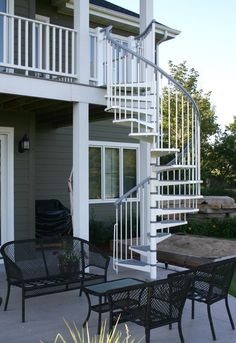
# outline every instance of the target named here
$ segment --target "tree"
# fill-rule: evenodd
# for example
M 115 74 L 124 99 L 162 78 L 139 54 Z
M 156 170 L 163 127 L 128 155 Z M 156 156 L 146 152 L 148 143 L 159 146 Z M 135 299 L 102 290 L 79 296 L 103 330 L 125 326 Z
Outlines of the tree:
M 229 185 L 236 186 L 236 118 L 235 116 L 233 122 L 228 126 L 226 128 L 223 132 L 220 131 L 216 137 L 215 141 L 212 146 L 209 155 L 209 164 L 211 172 L 210 179 L 214 182 L 224 186 Z
M 205 147 L 201 151 L 201 161 L 202 177 L 204 181 L 211 176 L 211 169 L 212 167 L 208 157 L 211 155 L 212 149 L 211 137 L 215 135 L 219 132 L 219 126 L 217 122 L 217 118 L 215 113 L 215 109 L 211 102 L 211 92 L 205 92 L 201 89 L 198 88 L 198 84 L 199 74 L 194 68 L 188 68 L 186 60 L 178 65 L 173 64 L 173 62 L 169 60 L 169 67 L 171 76 L 176 80 L 191 94 L 197 105 L 199 109 L 200 114 L 201 130 L 201 147 Z M 175 97 L 174 91 L 172 91 L 172 97 Z M 167 104 L 165 104 L 165 109 L 167 112 Z M 179 100 L 179 106 L 181 105 Z M 178 112 L 181 113 L 181 110 Z

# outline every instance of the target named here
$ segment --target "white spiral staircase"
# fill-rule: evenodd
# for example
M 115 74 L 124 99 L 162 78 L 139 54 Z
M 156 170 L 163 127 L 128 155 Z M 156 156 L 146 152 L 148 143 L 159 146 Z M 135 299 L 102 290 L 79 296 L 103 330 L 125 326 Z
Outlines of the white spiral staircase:
M 150 149 L 150 176 L 143 180 L 135 187 L 116 201 L 116 222 L 114 229 L 113 261 L 115 271 L 121 266 L 148 272 L 153 280 L 157 277 L 157 253 L 158 243 L 170 236 L 169 229 L 182 225 L 187 224 L 186 214 L 197 212 L 197 201 L 200 197 L 200 121 L 198 108 L 190 94 L 176 81 L 152 62 L 142 56 L 143 47 L 148 36 L 153 35 L 153 44 L 155 44 L 155 25 L 153 21 L 142 36 L 129 40 L 131 48 L 122 45 L 112 38 L 109 28 L 102 30 L 104 59 L 103 70 L 107 86 L 107 111 L 114 112 L 114 124 L 129 126 L 130 130 L 129 136 L 138 140 L 148 142 Z M 141 259 L 136 259 L 138 254 Z

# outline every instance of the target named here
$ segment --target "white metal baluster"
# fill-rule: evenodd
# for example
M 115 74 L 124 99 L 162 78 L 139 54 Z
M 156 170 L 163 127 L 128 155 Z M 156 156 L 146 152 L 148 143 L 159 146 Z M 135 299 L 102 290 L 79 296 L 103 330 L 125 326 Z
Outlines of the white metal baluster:
M 125 54 L 124 59 L 124 114 L 126 120 L 127 118 L 127 57 Z
M 189 130 L 190 132 L 189 118 L 190 114 L 189 111 L 189 102 L 187 99 L 187 162 L 189 166 L 190 162 L 190 134 Z
M 62 70 L 62 30 L 60 27 L 59 32 L 59 47 L 58 51 L 59 57 L 59 71 L 61 74 Z
M 177 150 L 178 146 L 178 91 L 176 88 L 175 96 L 175 100 L 176 108 L 175 107 L 176 114 L 175 112 L 176 116 L 175 123 L 176 124 L 175 127 L 175 133 L 176 137 L 174 138 L 176 139 L 175 146 Z M 176 164 L 177 162 L 177 157 L 178 153 L 176 153 Z
M 145 236 L 144 237 L 145 229 L 144 221 L 145 215 L 144 216 L 145 210 L 145 206 L 142 206 L 142 227 L 141 225 L 142 229 L 142 235 L 139 236 L 143 238 L 142 239 L 141 243 L 142 245 L 144 244 Z M 143 185 L 141 189 L 142 195 L 142 203 L 144 203 L 145 195 L 145 190 Z
M 15 26 L 14 17 L 10 17 L 12 18 L 9 18 L 10 24 L 10 49 L 9 53 L 10 55 L 10 59 L 8 59 L 11 65 L 14 65 L 15 63 L 14 59 L 15 45 L 15 34 L 14 36 Z
M 120 247 L 120 258 L 122 261 L 123 257 L 123 241 L 122 243 L 123 239 L 123 205 L 121 202 L 120 209 L 120 231 L 119 229 L 120 233 L 119 231 Z
M 4 64 L 8 64 L 10 61 L 11 60 L 7 58 L 8 46 L 8 19 L 6 15 L 3 15 L 3 62 Z
M 68 56 L 69 52 L 68 37 L 68 32 L 66 29 L 65 34 L 65 73 L 68 74 Z
M 170 88 L 170 82 L 168 82 L 168 148 L 172 147 L 171 146 L 171 142 L 170 144 L 171 140 L 171 103 L 170 99 L 171 95 Z
M 181 136 L 182 146 L 181 145 L 182 152 L 182 164 L 184 164 L 184 98 L 182 95 L 182 106 L 181 125 L 182 125 L 181 129 L 181 133 L 182 137 Z
M 130 205 L 130 215 L 129 213 L 130 219 L 130 244 L 132 247 L 133 243 L 133 217 L 132 219 L 133 213 L 133 202 L 131 198 Z M 131 250 L 131 260 L 133 257 L 133 253 Z M 132 199 L 132 194 L 131 197 Z
M 126 199 L 125 202 L 125 259 L 129 258 L 128 257 L 127 252 L 128 254 L 128 213 L 127 209 L 128 203 L 128 199 Z
M 142 192 L 138 191 L 138 190 L 136 191 L 140 193 L 138 194 L 137 193 L 136 208 L 136 245 L 140 244 L 139 243 L 139 236 L 140 238 L 139 229 L 139 199 L 141 202 L 141 194 L 139 194 Z
M 45 56 L 45 60 L 46 58 L 45 64 L 45 68 L 48 73 L 50 70 L 50 29 L 49 25 L 46 25 L 46 39 Z
M 161 92 L 160 107 L 161 107 L 160 110 L 160 146 L 159 146 L 162 150 L 163 146 L 163 120 L 164 122 L 163 115 L 163 78 L 162 74 L 160 79 L 161 87 L 160 85 Z
M 40 70 L 41 72 L 43 63 L 42 59 L 43 55 L 42 46 L 43 41 L 42 38 L 42 30 L 43 32 L 42 28 L 43 28 L 42 24 L 38 24 L 39 26 L 39 42 L 38 47 L 39 51 L 38 52 L 39 63 L 38 67 Z
M 55 72 L 56 70 L 56 29 L 57 28 L 53 27 L 52 32 L 52 71 Z M 74 54 L 72 56 L 74 59 Z M 72 65 L 74 68 L 73 64 Z
M 75 69 L 75 36 L 76 34 L 73 30 L 71 33 L 71 45 L 72 43 L 71 50 L 71 70 L 72 76 L 74 76 L 76 72 Z
M 29 61 L 29 55 L 28 57 L 29 53 L 29 23 L 26 19 L 25 22 L 25 64 L 26 70 L 25 74 L 28 75 Z
M 35 69 L 36 65 L 36 27 L 35 22 L 33 22 L 32 27 L 32 68 Z
M 22 29 L 21 28 L 21 19 L 18 19 L 18 52 L 17 65 L 20 66 L 21 66 L 21 45 L 22 47 L 21 33 Z

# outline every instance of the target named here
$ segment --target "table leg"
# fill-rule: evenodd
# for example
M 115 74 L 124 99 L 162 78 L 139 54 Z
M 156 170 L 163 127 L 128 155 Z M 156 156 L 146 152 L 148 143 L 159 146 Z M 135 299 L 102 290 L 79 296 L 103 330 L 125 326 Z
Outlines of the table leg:
M 88 302 L 88 313 L 86 318 L 83 324 L 83 327 L 85 327 L 85 326 L 88 321 L 90 317 L 91 311 L 91 301 L 89 296 L 90 295 L 86 293 L 88 292 L 84 292 L 85 296 L 86 295 Z
M 101 327 L 101 318 L 102 314 L 101 312 L 102 300 L 102 296 L 99 296 L 99 306 L 98 321 L 98 335 L 100 335 Z

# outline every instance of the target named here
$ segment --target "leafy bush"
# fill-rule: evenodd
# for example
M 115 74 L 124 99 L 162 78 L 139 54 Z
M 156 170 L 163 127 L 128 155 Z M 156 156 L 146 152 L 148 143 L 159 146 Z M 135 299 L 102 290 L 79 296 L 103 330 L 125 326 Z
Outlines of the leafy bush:
M 62 334 L 58 333 L 54 339 L 54 343 L 135 343 L 134 339 L 130 336 L 128 327 L 129 326 L 125 325 L 126 329 L 126 332 L 124 336 L 120 331 L 117 331 L 117 328 L 118 320 L 113 329 L 110 333 L 106 333 L 106 323 L 105 321 L 102 325 L 101 330 L 99 337 L 95 336 L 91 337 L 88 326 L 87 324 L 86 330 L 82 329 L 82 330 L 81 334 L 74 321 L 73 326 L 71 326 L 65 319 L 64 322 L 68 330 L 70 336 L 70 340 L 67 340 Z M 139 343 L 140 343 L 144 340 L 142 339 L 135 342 Z M 43 343 L 43 341 L 40 341 L 40 343 Z
M 187 225 L 183 226 L 179 228 L 179 231 L 183 233 L 190 234 L 200 235 L 212 237 L 231 239 L 236 239 L 236 218 L 225 217 L 225 218 L 221 220 L 217 219 L 195 220 L 189 220 Z
M 113 229 L 112 224 L 106 224 L 100 221 L 96 221 L 96 220 L 92 218 L 89 223 L 90 241 L 91 243 L 97 246 L 101 246 L 108 243 L 113 237 Z

